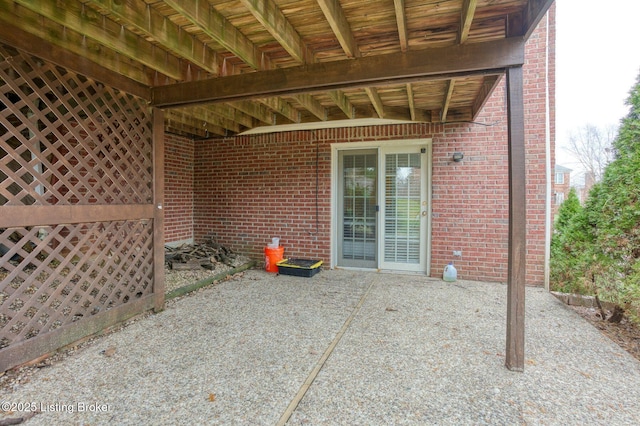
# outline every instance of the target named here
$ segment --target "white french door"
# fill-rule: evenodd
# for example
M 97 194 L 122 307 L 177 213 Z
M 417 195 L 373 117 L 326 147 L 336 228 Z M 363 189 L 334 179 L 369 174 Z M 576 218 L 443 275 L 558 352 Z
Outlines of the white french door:
M 339 231 L 338 257 L 340 266 L 347 266 L 369 268 L 377 268 L 377 258 L 378 188 L 378 161 L 377 150 L 342 151 L 339 156 L 339 166 L 340 184 L 338 190 L 338 215 L 340 224 Z
M 422 147 L 403 147 L 405 148 L 391 147 L 380 148 L 381 167 L 380 174 L 384 179 L 380 189 L 382 203 L 380 208 L 381 238 L 379 238 L 378 250 L 380 254 L 379 263 L 379 268 L 386 269 L 426 272 L 428 219 L 430 215 L 430 210 L 427 187 L 428 167 L 426 152 L 422 153 Z
M 349 266 L 428 273 L 428 262 L 430 215 L 430 195 L 429 191 L 430 165 L 429 150 L 423 145 L 413 145 L 404 146 L 391 145 L 365 150 L 347 150 L 338 152 L 337 213 L 337 266 Z

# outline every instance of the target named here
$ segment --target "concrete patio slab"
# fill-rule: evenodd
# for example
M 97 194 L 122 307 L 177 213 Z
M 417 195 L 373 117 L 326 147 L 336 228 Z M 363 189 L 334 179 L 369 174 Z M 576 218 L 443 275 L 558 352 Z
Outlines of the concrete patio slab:
M 506 285 L 462 281 L 448 283 L 419 276 L 342 270 L 324 271 L 312 278 L 284 277 L 253 269 L 244 275 L 171 302 L 163 312 L 135 322 L 119 332 L 110 334 L 61 362 L 42 370 L 12 392 L 3 392 L 1 401 L 26 404 L 43 411 L 27 421 L 28 425 L 81 424 L 279 424 L 426 424 L 605 424 L 609 425 L 640 424 L 640 363 L 544 290 L 528 287 L 526 305 L 526 364 L 524 374 L 505 369 Z M 0 413 L 0 420 L 25 414 L 24 412 Z M 116 348 L 112 357 L 102 354 L 107 348 Z

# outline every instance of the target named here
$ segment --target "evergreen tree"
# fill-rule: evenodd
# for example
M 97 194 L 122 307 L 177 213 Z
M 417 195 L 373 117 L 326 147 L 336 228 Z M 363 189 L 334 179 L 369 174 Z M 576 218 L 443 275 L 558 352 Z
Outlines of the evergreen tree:
M 599 200 L 594 206 L 593 214 L 597 224 L 596 243 L 602 252 L 601 260 L 602 280 L 598 287 L 606 296 L 627 309 L 633 315 L 640 318 L 640 76 L 631 92 L 626 104 L 630 106 L 629 114 L 622 120 L 618 137 L 614 142 L 615 160 L 606 168 L 602 183 L 603 190 L 599 195 Z
M 554 234 L 562 234 L 568 225 L 571 220 L 581 209 L 580 201 L 579 201 L 576 190 L 572 186 L 566 199 L 560 206 L 558 212 L 558 216 L 555 221 L 554 226 Z
M 592 294 L 590 286 L 584 284 L 585 276 L 584 272 L 588 257 L 586 254 L 593 238 L 589 231 L 586 213 L 580 204 L 574 189 L 572 188 L 567 198 L 560 206 L 558 216 L 554 224 L 554 230 L 551 242 L 550 279 L 552 290 L 570 293 Z
M 606 167 L 602 181 L 592 188 L 583 208 L 574 212 L 571 205 L 566 206 L 562 215 L 558 219 L 552 240 L 551 261 L 551 281 L 554 289 L 592 294 L 613 302 L 624 308 L 631 318 L 640 323 L 640 75 L 630 93 L 627 103 L 631 110 L 622 121 L 618 136 L 614 142 L 615 159 Z

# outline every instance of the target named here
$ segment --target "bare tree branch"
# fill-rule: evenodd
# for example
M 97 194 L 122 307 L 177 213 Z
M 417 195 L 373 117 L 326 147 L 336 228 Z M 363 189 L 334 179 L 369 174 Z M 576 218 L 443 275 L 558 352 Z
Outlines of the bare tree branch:
M 587 124 L 575 132 L 571 132 L 569 139 L 569 147 L 565 149 L 572 154 L 585 170 L 585 173 L 590 174 L 596 183 L 601 180 L 605 167 L 613 160 L 614 154 L 612 143 L 615 138 L 617 131 L 616 126 L 609 126 L 603 129 L 593 125 Z

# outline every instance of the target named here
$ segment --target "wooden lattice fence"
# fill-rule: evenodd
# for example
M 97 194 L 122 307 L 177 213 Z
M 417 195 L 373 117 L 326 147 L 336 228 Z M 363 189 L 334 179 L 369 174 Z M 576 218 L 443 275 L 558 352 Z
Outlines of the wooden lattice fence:
M 35 358 L 151 308 L 159 309 L 164 301 L 162 266 L 162 115 L 148 108 L 145 101 L 0 44 L 0 371 Z

